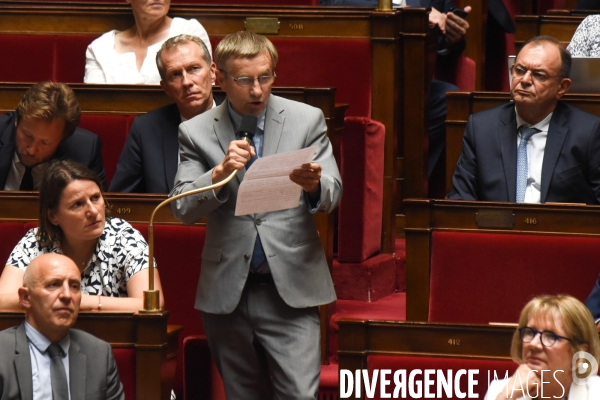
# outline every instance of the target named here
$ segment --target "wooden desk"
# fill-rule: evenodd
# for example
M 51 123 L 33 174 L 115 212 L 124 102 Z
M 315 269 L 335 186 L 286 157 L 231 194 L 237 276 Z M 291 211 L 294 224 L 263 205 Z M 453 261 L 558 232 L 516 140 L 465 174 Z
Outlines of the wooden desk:
M 451 200 L 409 199 L 405 201 L 406 215 L 406 266 L 407 274 L 406 309 L 407 321 L 428 321 L 430 305 L 430 259 L 432 246 L 432 234 L 436 231 L 524 234 L 600 237 L 600 206 L 573 205 L 567 204 L 533 204 L 459 201 Z M 508 217 L 513 223 L 507 224 L 489 223 L 489 218 L 500 218 L 502 223 Z M 580 287 L 585 293 L 593 287 L 593 280 Z M 593 271 L 593 279 L 597 277 L 597 271 Z
M 525 41 L 535 36 L 542 35 L 549 35 L 555 37 L 566 46 L 570 42 L 572 37 L 580 23 L 584 19 L 584 15 L 517 15 L 515 18 L 516 31 L 515 36 L 515 47 L 517 52 L 522 47 Z
M 163 376 L 162 367 L 167 360 L 177 356 L 177 338 L 180 328 L 167 329 L 167 318 L 169 313 L 165 311 L 160 313 L 145 314 L 131 313 L 80 313 L 77 321 L 74 327 L 85 331 L 109 343 L 115 348 L 126 348 L 135 350 L 136 400 L 169 400 L 173 382 Z M 0 331 L 21 324 L 24 318 L 24 313 L 0 311 Z

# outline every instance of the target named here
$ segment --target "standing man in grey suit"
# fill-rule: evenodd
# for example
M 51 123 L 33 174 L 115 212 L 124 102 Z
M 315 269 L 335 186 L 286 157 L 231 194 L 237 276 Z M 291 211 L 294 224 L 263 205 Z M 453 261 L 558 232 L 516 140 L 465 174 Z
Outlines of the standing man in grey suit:
M 202 256 L 202 266 L 195 306 L 200 310 L 211 353 L 223 378 L 227 399 L 317 399 L 320 365 L 318 305 L 332 302 L 336 297 L 312 213 L 328 213 L 338 205 L 342 191 L 340 176 L 326 132 L 325 120 L 321 111 L 310 106 L 271 95 L 278 55 L 272 43 L 264 37 L 247 31 L 226 35 L 216 48 L 217 81 L 228 96 L 222 105 L 181 124 L 179 134 L 181 157 L 173 195 L 222 181 L 235 170 L 239 171 L 237 177 L 222 188 L 177 200 L 173 206 L 174 214 L 185 223 L 192 223 L 207 215 L 207 234 Z M 299 207 L 280 211 L 234 217 L 238 190 L 248 162 L 258 157 L 310 147 L 317 147 L 312 161 L 293 171 L 289 178 L 302 188 Z M 235 136 L 246 113 L 259 117 L 253 146 Z
M 71 328 L 77 318 L 81 299 L 80 274 L 72 260 L 62 255 L 51 253 L 34 258 L 23 277 L 23 285 L 18 292 L 21 305 L 25 308 L 25 320 L 21 325 L 0 332 L 0 400 L 24 400 L 115 399 L 124 400 L 123 390 L 110 345 L 87 333 Z
M 181 122 L 192 118 L 214 107 L 216 103 L 213 99 L 212 87 L 215 80 L 215 65 L 204 42 L 198 37 L 184 34 L 170 38 L 164 42 L 157 54 L 156 59 L 158 70 L 161 76 L 161 87 L 165 93 L 174 103 L 137 117 L 133 123 L 118 162 L 116 172 L 111 182 L 109 191 L 114 192 L 158 193 L 169 193 L 172 189 L 179 161 L 178 128 Z

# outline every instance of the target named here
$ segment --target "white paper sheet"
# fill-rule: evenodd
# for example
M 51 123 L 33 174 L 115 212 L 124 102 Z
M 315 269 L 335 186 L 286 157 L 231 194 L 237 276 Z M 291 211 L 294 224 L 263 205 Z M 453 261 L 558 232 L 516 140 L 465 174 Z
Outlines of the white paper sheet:
M 298 207 L 301 193 L 301 187 L 290 180 L 289 175 L 295 169 L 300 168 L 302 164 L 311 162 L 317 147 L 313 146 L 308 148 L 290 152 L 275 154 L 257 159 L 246 172 L 238 192 L 235 215 L 245 215 L 255 213 L 267 212 Z

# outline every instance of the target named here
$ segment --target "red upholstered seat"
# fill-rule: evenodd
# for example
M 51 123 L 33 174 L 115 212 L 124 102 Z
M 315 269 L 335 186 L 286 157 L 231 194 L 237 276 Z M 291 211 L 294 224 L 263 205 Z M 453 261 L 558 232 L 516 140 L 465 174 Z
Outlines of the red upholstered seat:
M 600 239 L 591 237 L 507 234 L 497 233 L 466 233 L 434 231 L 432 235 L 429 321 L 462 323 L 517 322 L 521 309 L 534 295 L 549 294 L 569 294 L 582 301 L 586 299 L 598 277 L 600 256 Z
M 136 373 L 136 368 L 135 349 L 131 348 L 113 348 L 113 352 L 119 373 L 120 378 L 123 385 L 125 397 L 127 399 L 135 399 Z
M 85 65 L 86 61 L 85 57 L 87 46 L 99 35 L 57 35 L 55 38 L 54 63 L 53 80 L 60 82 L 67 82 L 71 83 L 82 82 L 85 72 Z
M 344 131 L 341 142 L 341 174 L 344 192 L 339 208 L 338 260 L 342 263 L 359 263 L 374 255 L 379 253 L 381 241 L 381 227 L 383 200 L 383 183 L 385 126 L 379 122 L 359 117 L 346 117 L 344 121 Z
M 79 126 L 99 135 L 102 141 L 102 152 L 103 162 L 106 174 L 107 186 L 109 185 L 116 171 L 117 163 L 128 134 L 130 126 L 130 116 L 122 115 L 106 115 L 82 114 Z
M 24 235 L 26 231 L 25 228 L 24 223 L 20 222 L 4 222 L 0 224 L 0 237 L 3 240 L 0 240 L 0 273 L 1 273 L 8 259 L 10 254 L 15 246 L 18 242 Z
M 492 381 L 495 372 L 497 377 L 501 379 L 508 375 L 509 377 L 516 370 L 517 364 L 511 361 L 446 357 L 397 356 L 379 355 L 369 355 L 367 359 L 367 368 L 371 377 L 374 370 L 388 369 L 392 371 L 391 382 L 385 393 L 392 394 L 394 389 L 393 372 L 399 370 L 406 370 L 406 385 L 408 385 L 411 371 L 419 369 L 422 373 L 415 378 L 424 384 L 423 370 L 440 370 L 448 377 L 447 371 L 451 369 L 453 381 L 452 390 L 455 394 L 454 377 L 459 370 L 479 370 L 478 375 L 473 375 L 477 383 L 474 387 L 474 391 L 479 399 L 483 399 L 488 388 L 488 372 Z M 437 396 L 437 381 L 433 374 L 433 385 L 429 389 L 429 393 L 434 393 L 436 399 L 453 399 L 458 397 L 453 396 L 447 397 L 443 389 L 441 398 Z M 460 379 L 460 392 L 468 393 L 468 386 L 467 376 L 463 375 Z M 412 397 L 407 387 L 406 397 L 398 396 L 406 399 L 419 398 L 425 398 L 425 390 L 422 386 L 421 397 Z M 380 387 L 377 385 L 373 399 L 381 399 Z
M 0 82 L 36 82 L 53 79 L 54 53 L 54 36 L 22 35 L 1 34 L 0 37 L 0 53 L 6 56 L 11 55 L 15 55 L 0 62 Z

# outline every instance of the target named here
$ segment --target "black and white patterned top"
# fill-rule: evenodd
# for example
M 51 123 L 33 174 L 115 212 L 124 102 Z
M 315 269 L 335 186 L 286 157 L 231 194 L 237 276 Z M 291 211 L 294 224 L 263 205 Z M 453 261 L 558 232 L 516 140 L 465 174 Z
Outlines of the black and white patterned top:
M 583 20 L 578 27 L 570 43 L 567 48 L 573 57 L 600 57 L 600 15 L 590 15 Z
M 148 267 L 148 245 L 142 235 L 127 222 L 118 218 L 107 218 L 103 232 L 99 239 L 93 255 L 88 265 L 82 273 L 81 280 L 82 292 L 85 294 L 96 295 L 100 293 L 104 296 L 121 297 L 127 297 L 127 282 L 136 273 Z M 33 228 L 23 237 L 15 247 L 9 257 L 7 264 L 25 270 L 31 261 L 40 254 L 53 253 L 63 254 L 58 240 L 46 247 L 40 247 L 36 238 L 37 228 Z

